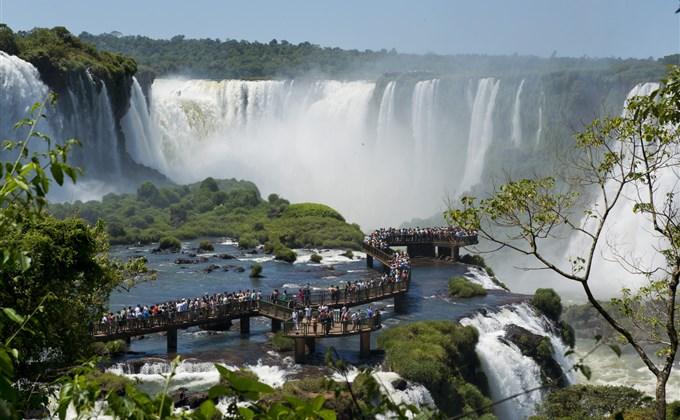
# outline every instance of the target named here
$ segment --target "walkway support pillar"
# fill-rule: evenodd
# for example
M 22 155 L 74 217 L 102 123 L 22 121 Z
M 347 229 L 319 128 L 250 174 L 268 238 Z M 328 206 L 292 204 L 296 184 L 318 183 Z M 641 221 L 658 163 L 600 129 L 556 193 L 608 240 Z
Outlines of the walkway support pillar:
M 166 338 L 167 340 L 167 353 L 176 353 L 177 351 L 177 329 L 175 328 L 171 328 L 167 330 Z
M 437 246 L 437 254 L 438 258 L 447 257 L 453 256 L 452 251 L 453 253 L 452 248 L 444 246 Z
M 369 268 L 373 268 L 373 256 L 369 255 L 366 256 L 367 267 Z
M 275 319 L 271 319 L 271 332 L 275 333 L 280 331 L 282 327 L 282 321 L 280 320 Z
M 131 345 L 131 338 L 130 336 L 126 336 L 124 340 L 126 344 L 127 349 L 129 350 Z
M 241 316 L 240 319 L 240 331 L 241 335 L 248 335 L 250 332 L 250 316 Z
M 306 345 L 308 350 L 310 354 L 315 352 L 315 338 L 311 337 L 307 337 L 309 338 L 306 338 Z
M 406 313 L 407 303 L 407 298 L 405 293 L 400 293 L 394 296 L 394 309 L 395 313 L 401 314 Z
M 452 248 L 452 256 L 454 260 L 455 261 L 459 261 L 460 257 L 460 247 L 456 246 Z
M 360 335 L 360 357 L 364 358 L 369 356 L 370 354 L 370 331 L 365 331 L 367 332 L 361 332 Z
M 296 363 L 300 364 L 305 363 L 306 358 L 305 351 L 305 338 L 303 337 L 297 337 L 293 340 L 295 340 L 295 353 L 294 358 Z

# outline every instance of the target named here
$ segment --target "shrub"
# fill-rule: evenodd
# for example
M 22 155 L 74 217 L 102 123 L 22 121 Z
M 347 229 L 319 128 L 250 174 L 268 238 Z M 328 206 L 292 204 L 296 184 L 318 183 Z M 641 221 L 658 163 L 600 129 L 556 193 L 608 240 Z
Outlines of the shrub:
M 239 248 L 244 249 L 250 249 L 254 248 L 259 244 L 254 236 L 250 234 L 246 234 L 241 236 L 238 241 Z
M 562 312 L 561 297 L 552 289 L 547 289 L 540 288 L 536 290 L 531 302 L 534 307 L 550 319 L 557 322 L 559 319 Z
M 564 321 L 559 322 L 560 331 L 560 335 L 565 344 L 573 348 L 575 345 L 575 332 L 572 326 L 568 324 L 568 323 Z
M 566 388 L 552 391 L 538 407 L 536 419 L 576 418 L 629 418 L 622 413 L 632 409 L 644 409 L 652 407 L 653 399 L 632 388 L 620 386 L 573 385 Z
M 160 239 L 159 248 L 162 250 L 166 250 L 177 251 L 181 249 L 181 244 L 180 240 L 175 237 L 171 236 L 167 236 Z
M 209 252 L 214 251 L 214 247 L 212 243 L 210 241 L 206 240 L 199 242 L 199 244 L 198 249 L 201 251 L 207 251 Z
M 261 272 L 262 274 L 263 269 L 262 265 L 258 263 L 256 263 L 251 266 L 250 278 L 257 278 L 262 277 Z
M 310 256 L 310 261 L 317 264 L 321 262 L 323 257 L 320 255 L 316 253 L 315 253 Z
M 483 268 L 487 269 L 487 266 L 483 257 L 479 255 L 465 254 L 465 255 L 460 256 L 459 261 L 466 264 L 473 265 Z
M 283 332 L 279 331 L 272 336 L 271 341 L 272 345 L 275 350 L 279 352 L 283 352 L 292 351 L 294 348 L 294 339 L 291 338 L 284 335 Z
M 291 249 L 284 246 L 281 246 L 274 249 L 275 260 L 287 261 L 285 262 L 293 263 L 297 258 L 297 254 Z
M 348 249 L 342 254 L 341 255 L 349 259 L 353 259 L 354 255 L 352 251 Z
M 466 298 L 477 296 L 484 296 L 488 293 L 481 285 L 472 282 L 468 279 L 462 276 L 457 276 L 459 277 L 454 277 L 449 280 L 448 289 L 449 287 L 449 295 L 453 297 Z

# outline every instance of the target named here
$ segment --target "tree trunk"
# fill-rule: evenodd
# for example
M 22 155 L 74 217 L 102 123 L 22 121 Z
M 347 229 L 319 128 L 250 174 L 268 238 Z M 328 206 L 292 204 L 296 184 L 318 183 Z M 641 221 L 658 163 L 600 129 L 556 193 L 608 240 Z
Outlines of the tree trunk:
M 656 391 L 656 411 L 655 420 L 666 420 L 666 384 L 669 377 L 662 372 L 657 376 Z

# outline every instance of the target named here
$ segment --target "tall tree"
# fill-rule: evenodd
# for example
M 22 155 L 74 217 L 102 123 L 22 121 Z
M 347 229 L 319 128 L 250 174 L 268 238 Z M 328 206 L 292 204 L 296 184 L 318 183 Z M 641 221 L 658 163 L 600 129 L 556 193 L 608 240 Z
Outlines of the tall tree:
M 594 120 L 576 139 L 576 156 L 563 182 L 556 182 L 556 178 L 522 179 L 503 184 L 482 200 L 468 196 L 461 198 L 461 206 L 445 213 L 450 222 L 479 231 L 481 237 L 494 244 L 534 258 L 540 263 L 542 269 L 552 270 L 566 280 L 580 284 L 589 302 L 626 343 L 630 344 L 647 368 L 656 378 L 656 419 L 666 419 L 666 387 L 678 349 L 679 311 L 677 292 L 680 276 L 680 219 L 677 190 L 680 184 L 680 69 L 672 68 L 660 87 L 648 96 L 641 96 L 630 99 L 622 116 Z M 614 217 L 629 208 L 638 216 L 638 223 L 645 225 L 653 236 L 657 247 L 645 251 L 659 253 L 663 262 L 650 267 L 641 255 L 633 255 L 606 241 L 604 232 Z M 592 284 L 611 280 L 597 277 L 592 273 L 600 251 L 605 247 L 626 270 L 644 279 L 644 284 L 637 290 L 623 289 L 618 297 L 612 300 L 612 306 L 605 306 L 594 297 Z M 579 255 L 570 255 L 567 260 L 552 257 L 545 247 L 550 241 L 564 236 L 565 230 L 585 241 Z M 584 205 L 579 197 L 587 197 L 591 205 Z

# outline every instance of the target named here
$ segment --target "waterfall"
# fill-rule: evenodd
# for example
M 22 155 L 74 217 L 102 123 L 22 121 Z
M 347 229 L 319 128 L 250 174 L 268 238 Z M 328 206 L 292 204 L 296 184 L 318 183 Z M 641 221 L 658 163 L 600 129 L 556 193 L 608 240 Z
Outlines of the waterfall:
M 476 347 L 476 352 L 489 381 L 491 399 L 495 401 L 538 387 L 542 386 L 540 368 L 534 360 L 523 355 L 515 345 L 501 340 L 505 333 L 505 328 L 510 325 L 516 325 L 538 335 L 548 337 L 553 347 L 553 357 L 559 364 L 569 384 L 574 382 L 574 375 L 571 369 L 571 363 L 563 356 L 568 349 L 562 341 L 552 330 L 550 321 L 538 313 L 526 303 L 505 306 L 494 312 L 480 313 L 472 317 L 461 319 L 460 324 L 472 326 L 479 332 L 479 341 Z M 495 414 L 502 419 L 524 419 L 534 414 L 535 407 L 542 399 L 544 395 L 543 391 L 533 391 L 494 407 Z
M 390 81 L 385 88 L 380 104 L 379 109 L 377 125 L 377 135 L 376 144 L 378 149 L 385 144 L 385 141 L 389 141 L 390 129 L 394 117 L 395 99 L 395 93 L 396 81 Z
M 9 55 L 0 50 L 0 139 L 17 139 L 14 124 L 21 119 L 27 117 L 31 106 L 36 102 L 45 100 L 49 89 L 41 81 L 37 69 L 29 63 L 15 56 Z M 43 125 L 39 128 L 43 131 Z
M 459 191 L 464 192 L 474 185 L 480 182 L 484 164 L 485 154 L 493 139 L 493 114 L 500 81 L 491 77 L 479 80 L 476 94 L 473 105 L 470 126 L 465 172 Z
M 164 173 L 168 173 L 168 168 L 162 150 L 162 145 L 159 135 L 159 131 L 150 118 L 149 110 L 147 106 L 147 102 L 141 87 L 136 78 L 133 78 L 133 82 L 130 101 L 130 106 L 128 111 L 122 120 L 122 125 L 125 138 L 130 140 L 126 142 L 126 148 L 131 157 L 137 162 L 156 169 Z
M 412 98 L 412 130 L 414 141 L 415 159 L 422 159 L 426 154 L 432 150 L 435 132 L 435 116 L 437 88 L 439 84 L 439 79 L 434 79 L 430 80 L 422 81 L 417 82 L 414 88 Z
M 520 83 L 516 93 L 515 98 L 513 109 L 512 124 L 512 141 L 515 147 L 520 147 L 522 138 L 521 115 L 520 117 L 521 107 L 521 95 L 525 80 L 523 79 Z

